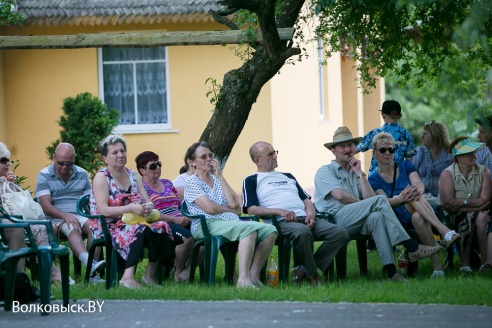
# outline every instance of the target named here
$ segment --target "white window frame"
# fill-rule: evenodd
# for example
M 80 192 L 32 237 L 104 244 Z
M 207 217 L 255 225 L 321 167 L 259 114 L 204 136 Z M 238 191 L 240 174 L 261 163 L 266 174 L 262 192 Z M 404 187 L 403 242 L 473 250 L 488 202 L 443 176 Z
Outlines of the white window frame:
M 171 109 L 169 79 L 169 69 L 168 50 L 166 46 L 164 50 L 165 52 L 166 86 L 166 92 L 167 114 L 168 122 L 159 124 L 143 124 L 123 125 L 119 125 L 113 129 L 112 133 L 121 134 L 153 133 L 178 132 L 171 129 Z M 98 48 L 98 72 L 99 92 L 100 98 L 105 104 L 104 95 L 103 61 L 102 48 Z M 132 63 L 134 66 L 136 63 L 155 62 L 162 62 L 162 60 L 140 60 L 138 61 L 124 61 L 121 63 Z M 138 111 L 137 101 L 135 96 L 135 107 Z M 134 79 L 135 86 L 134 90 L 137 90 L 136 85 L 136 79 Z M 133 74 L 136 74 L 135 69 Z

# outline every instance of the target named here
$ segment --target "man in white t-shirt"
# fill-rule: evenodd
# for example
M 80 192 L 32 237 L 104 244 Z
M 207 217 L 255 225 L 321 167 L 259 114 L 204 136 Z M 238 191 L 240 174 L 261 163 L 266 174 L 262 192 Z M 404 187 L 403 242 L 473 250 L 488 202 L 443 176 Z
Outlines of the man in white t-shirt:
M 257 166 L 257 172 L 247 177 L 243 183 L 243 211 L 248 214 L 262 217 L 270 215 L 276 215 L 282 235 L 287 236 L 292 242 L 296 253 L 302 261 L 302 265 L 294 270 L 294 281 L 298 283 L 306 281 L 312 284 L 319 284 L 323 281 L 317 272 L 318 267 L 323 273 L 327 270 L 333 259 L 339 250 L 347 241 L 347 234 L 344 228 L 323 220 L 316 220 L 315 215 L 315 209 L 310 197 L 300 186 L 292 174 L 276 172 L 278 154 L 268 142 L 257 142 L 250 147 L 250 155 L 253 161 Z M 324 241 L 317 250 L 313 255 L 314 241 Z M 265 223 L 270 223 L 264 219 Z

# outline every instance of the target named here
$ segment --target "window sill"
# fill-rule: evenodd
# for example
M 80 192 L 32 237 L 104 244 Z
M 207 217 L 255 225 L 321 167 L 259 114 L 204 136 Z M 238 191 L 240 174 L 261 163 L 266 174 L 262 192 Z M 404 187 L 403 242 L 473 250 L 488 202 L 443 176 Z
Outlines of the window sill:
M 111 131 L 115 134 L 123 134 L 127 135 L 132 134 L 147 134 L 168 133 L 180 133 L 179 129 L 177 130 L 170 129 L 154 128 L 143 128 L 145 127 L 139 128 L 128 129 L 117 127 Z

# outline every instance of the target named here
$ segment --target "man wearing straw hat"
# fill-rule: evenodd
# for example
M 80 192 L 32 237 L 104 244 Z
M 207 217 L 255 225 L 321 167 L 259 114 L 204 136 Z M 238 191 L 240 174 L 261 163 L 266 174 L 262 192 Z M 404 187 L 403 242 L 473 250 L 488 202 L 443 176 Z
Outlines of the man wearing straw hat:
M 396 245 L 401 244 L 406 248 L 410 262 L 414 262 L 424 258 L 429 257 L 441 250 L 443 246 L 427 246 L 419 244 L 412 240 L 401 225 L 394 213 L 386 197 L 375 194 L 368 181 L 366 175 L 361 168 L 361 162 L 354 157 L 356 145 L 362 138 L 354 138 L 348 127 L 340 127 L 335 132 L 332 141 L 323 145 L 334 153 L 335 159 L 330 164 L 322 166 L 317 172 L 315 178 L 315 189 L 314 202 L 317 210 L 332 215 L 336 223 L 346 229 L 349 235 L 359 233 L 372 236 L 374 240 L 383 265 L 383 269 L 390 280 L 399 282 L 407 280 L 396 272 L 393 249 Z

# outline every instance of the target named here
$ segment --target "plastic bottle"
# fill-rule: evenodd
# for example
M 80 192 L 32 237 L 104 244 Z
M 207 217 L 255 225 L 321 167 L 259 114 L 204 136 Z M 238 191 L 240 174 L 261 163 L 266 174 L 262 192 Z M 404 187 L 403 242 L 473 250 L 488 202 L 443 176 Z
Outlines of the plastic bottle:
M 407 276 L 409 261 L 408 254 L 406 250 L 402 250 L 400 255 L 398 259 L 398 262 L 397 269 L 401 276 Z
M 278 282 L 279 272 L 275 260 L 273 256 L 270 256 L 267 267 L 267 271 L 266 284 L 269 286 L 277 287 L 278 286 Z

